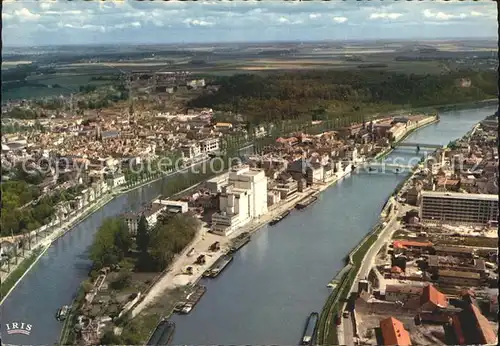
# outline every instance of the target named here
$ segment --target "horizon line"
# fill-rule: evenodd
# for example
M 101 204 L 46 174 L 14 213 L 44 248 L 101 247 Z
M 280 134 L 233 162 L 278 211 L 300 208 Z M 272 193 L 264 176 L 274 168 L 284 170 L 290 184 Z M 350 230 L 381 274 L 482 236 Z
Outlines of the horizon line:
M 125 43 L 121 42 L 111 43 L 76 43 L 54 44 L 30 45 L 14 45 L 4 44 L 2 48 L 42 48 L 49 47 L 102 46 L 184 46 L 195 45 L 199 46 L 216 45 L 245 45 L 268 44 L 274 43 L 279 44 L 293 44 L 298 45 L 302 44 L 325 43 L 370 42 L 376 41 L 387 42 L 410 42 L 414 41 L 435 42 L 464 41 L 464 42 L 480 40 L 485 41 L 498 41 L 498 37 L 490 36 L 474 36 L 469 37 L 457 37 L 439 38 L 413 37 L 405 39 L 397 38 L 382 38 L 378 39 L 374 38 L 358 39 L 336 39 L 314 40 L 272 40 L 250 41 L 219 41 L 197 42 L 143 42 L 145 43 L 137 42 Z

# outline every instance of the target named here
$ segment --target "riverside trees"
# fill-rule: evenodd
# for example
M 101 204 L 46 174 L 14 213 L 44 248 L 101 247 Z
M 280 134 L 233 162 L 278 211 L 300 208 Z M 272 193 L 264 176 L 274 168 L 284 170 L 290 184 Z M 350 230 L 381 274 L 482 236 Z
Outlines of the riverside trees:
M 132 240 L 127 226 L 124 220 L 119 218 L 108 218 L 103 223 L 97 232 L 90 252 L 90 257 L 94 265 L 94 269 L 98 269 L 120 263 L 129 252 L 132 244 Z
M 91 250 L 90 257 L 94 265 L 94 270 L 99 270 L 107 266 L 117 265 L 126 258 L 134 260 L 136 264 L 135 271 L 149 272 L 162 271 L 170 264 L 175 255 L 183 250 L 193 239 L 200 226 L 199 221 L 189 214 L 169 214 L 165 213 L 154 227 L 149 228 L 145 218 L 141 216 L 135 241 L 135 246 L 125 221 L 120 218 L 109 218 L 105 220 L 97 232 Z

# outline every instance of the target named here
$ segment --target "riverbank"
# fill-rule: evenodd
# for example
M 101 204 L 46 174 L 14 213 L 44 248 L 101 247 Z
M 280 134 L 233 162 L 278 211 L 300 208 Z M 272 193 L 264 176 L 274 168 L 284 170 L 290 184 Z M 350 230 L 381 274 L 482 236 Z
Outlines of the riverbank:
M 337 317 L 342 318 L 342 311 L 344 310 L 345 302 L 358 279 L 367 277 L 370 269 L 373 258 L 380 249 L 390 238 L 396 229 L 394 226 L 398 215 L 398 204 L 397 199 L 390 197 L 381 212 L 379 221 L 372 229 L 346 257 L 346 265 L 341 271 L 342 275 L 337 286 L 327 299 L 320 316 L 316 339 L 319 344 L 343 345 L 345 343 L 343 339 L 343 323 L 349 323 L 349 319 L 337 326 L 335 319 Z M 411 172 L 394 190 L 393 195 L 398 194 L 402 187 L 406 185 L 414 176 L 415 172 Z M 390 203 L 396 208 L 391 208 L 391 212 L 388 216 L 386 212 Z
M 92 204 L 69 220 L 66 221 L 37 243 L 33 247 L 25 258 L 12 269 L 7 275 L 2 278 L 2 298 L 0 305 L 0 307 L 10 294 L 26 275 L 34 266 L 43 255 L 50 247 L 50 245 L 92 214 L 114 199 L 114 196 L 110 193 L 108 193 L 99 200 Z M 32 254 L 39 253 L 35 256 Z
M 387 156 L 392 153 L 397 145 L 403 141 L 409 136 L 416 131 L 424 128 L 431 125 L 435 124 L 439 122 L 439 118 L 438 116 L 434 116 L 434 120 L 421 123 L 407 131 L 405 133 L 402 137 L 395 142 L 393 143 L 380 153 L 375 156 L 374 160 L 382 160 Z
M 221 257 L 230 251 L 230 245 L 233 239 L 245 232 L 252 234 L 260 230 L 275 218 L 286 211 L 290 211 L 294 209 L 296 204 L 312 195 L 318 194 L 326 190 L 340 180 L 348 176 L 351 172 L 346 170 L 343 175 L 335 176 L 333 178 L 316 188 L 312 188 L 305 192 L 298 194 L 293 198 L 277 205 L 269 210 L 267 214 L 260 217 L 251 222 L 251 224 L 242 227 L 227 237 L 219 236 L 209 233 L 207 227 L 203 230 L 198 238 L 191 245 L 187 247 L 179 257 L 175 259 L 171 267 L 149 290 L 144 296 L 143 300 L 132 310 L 131 317 L 135 317 L 162 295 L 166 291 L 188 286 L 196 284 L 201 279 L 204 272 L 208 269 Z M 192 264 L 193 259 L 198 255 L 206 253 L 206 249 L 217 240 L 220 245 L 220 250 L 214 252 L 210 252 L 210 256 L 206 258 L 206 264 L 195 266 L 191 275 L 183 275 L 184 269 Z M 192 251 L 189 257 L 187 253 Z M 169 317 L 169 314 L 163 317 Z

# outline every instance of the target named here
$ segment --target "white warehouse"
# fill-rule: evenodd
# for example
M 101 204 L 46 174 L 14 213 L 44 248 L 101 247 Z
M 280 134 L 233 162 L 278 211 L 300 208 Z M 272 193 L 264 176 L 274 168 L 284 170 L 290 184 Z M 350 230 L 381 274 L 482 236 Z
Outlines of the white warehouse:
M 252 169 L 246 165 L 231 168 L 226 186 L 222 187 L 222 191 L 219 197 L 220 211 L 212 216 L 212 231 L 217 234 L 224 235 L 228 235 L 239 227 L 243 226 L 249 222 L 254 218 L 259 217 L 267 213 L 267 178 L 263 170 L 257 169 Z

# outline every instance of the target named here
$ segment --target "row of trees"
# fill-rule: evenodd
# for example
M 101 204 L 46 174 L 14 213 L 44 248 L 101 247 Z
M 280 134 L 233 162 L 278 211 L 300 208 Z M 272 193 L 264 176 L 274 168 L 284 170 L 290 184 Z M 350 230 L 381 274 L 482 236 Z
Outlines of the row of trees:
M 83 186 L 76 186 L 63 191 L 57 191 L 42 196 L 40 190 L 36 185 L 32 185 L 23 180 L 12 180 L 3 183 L 1 186 L 1 204 L 2 212 L 0 216 L 0 234 L 3 236 L 15 235 L 34 230 L 50 222 L 54 215 L 56 204 L 64 200 L 68 201 L 73 199 L 82 191 Z
M 244 74 L 217 78 L 213 83 L 221 86 L 217 92 L 202 95 L 188 103 L 188 107 L 210 107 L 221 111 L 245 114 L 248 121 L 258 123 L 305 118 L 309 118 L 312 114 L 324 112 L 328 117 L 359 110 L 373 104 L 409 105 L 413 107 L 463 102 L 494 97 L 496 93 L 496 76 L 495 72 L 452 72 L 440 75 L 411 75 L 377 71 L 297 71 L 264 75 Z M 457 82 L 461 78 L 471 78 L 472 86 L 468 88 L 461 88 Z

